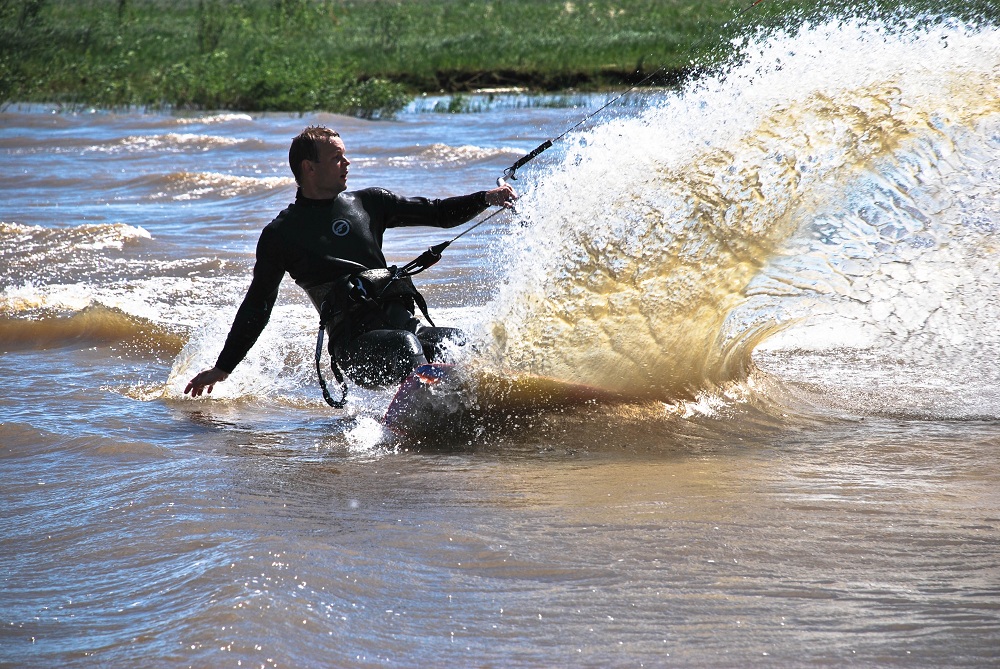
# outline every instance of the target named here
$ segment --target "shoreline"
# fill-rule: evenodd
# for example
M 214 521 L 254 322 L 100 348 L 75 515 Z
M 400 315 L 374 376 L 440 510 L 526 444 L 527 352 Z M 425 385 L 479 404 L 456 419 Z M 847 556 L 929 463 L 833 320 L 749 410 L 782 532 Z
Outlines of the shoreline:
M 608 68 L 593 72 L 580 71 L 562 72 L 518 71 L 509 69 L 474 71 L 437 71 L 431 77 L 410 73 L 383 76 L 388 81 L 405 86 L 413 95 L 483 93 L 516 89 L 533 94 L 587 93 L 592 94 L 625 90 L 633 87 L 644 88 L 673 88 L 705 72 L 705 68 L 685 67 L 630 71 Z
M 533 93 L 592 93 L 633 87 L 655 72 L 651 86 L 674 86 L 697 70 L 725 61 L 733 47 L 728 40 L 751 28 L 751 21 L 732 24 L 746 0 L 676 1 L 650 4 L 647 0 L 596 0 L 586 3 L 539 3 L 532 0 L 471 0 L 459 4 L 451 0 L 175 0 L 164 4 L 140 0 L 94 0 L 85 4 L 66 0 L 13 0 L 0 4 L 0 103 L 49 101 L 75 107 L 125 108 L 130 107 L 247 111 L 324 111 L 366 118 L 390 118 L 422 94 L 467 94 L 486 89 L 521 87 Z M 772 0 L 753 16 L 766 24 L 787 0 Z
M 918 0 L 906 11 L 887 0 L 873 0 L 866 8 L 831 7 L 822 0 L 770 0 L 750 5 L 748 0 L 674 0 L 657 4 L 644 0 L 595 0 L 585 3 L 540 3 L 533 0 L 393 0 L 174 0 L 162 4 L 146 0 L 9 0 L 0 4 L 0 108 L 16 100 L 115 109 L 132 107 L 240 111 L 332 112 L 370 119 L 390 118 L 423 94 L 469 94 L 486 89 L 521 87 L 535 94 L 599 93 L 636 87 L 675 87 L 730 62 L 742 47 L 741 39 L 774 30 L 794 30 L 805 22 L 857 16 L 898 23 L 906 17 L 922 20 L 943 16 L 991 21 L 986 5 L 994 0 Z

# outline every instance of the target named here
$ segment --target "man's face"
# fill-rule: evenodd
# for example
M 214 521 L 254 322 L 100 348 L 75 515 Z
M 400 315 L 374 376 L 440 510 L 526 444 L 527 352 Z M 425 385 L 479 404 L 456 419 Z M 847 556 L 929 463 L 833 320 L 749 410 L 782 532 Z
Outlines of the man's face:
M 314 192 L 317 196 L 331 198 L 346 190 L 347 186 L 348 167 L 350 163 L 345 154 L 346 148 L 340 137 L 334 137 L 329 141 L 320 143 L 318 147 L 318 160 L 309 162 L 312 170 L 311 179 Z

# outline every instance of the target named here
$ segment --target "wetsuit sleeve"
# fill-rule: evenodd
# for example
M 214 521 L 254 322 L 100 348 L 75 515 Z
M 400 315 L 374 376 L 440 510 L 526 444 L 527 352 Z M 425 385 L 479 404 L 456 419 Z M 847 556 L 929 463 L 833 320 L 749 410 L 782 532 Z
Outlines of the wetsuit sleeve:
M 222 351 L 215 366 L 229 374 L 242 361 L 259 337 L 268 322 L 285 271 L 278 258 L 275 235 L 265 228 L 258 242 L 252 282 L 238 310 Z
M 385 214 L 385 227 L 426 226 L 449 228 L 468 222 L 488 207 L 486 190 L 462 196 L 432 200 L 420 197 L 401 197 L 381 189 Z

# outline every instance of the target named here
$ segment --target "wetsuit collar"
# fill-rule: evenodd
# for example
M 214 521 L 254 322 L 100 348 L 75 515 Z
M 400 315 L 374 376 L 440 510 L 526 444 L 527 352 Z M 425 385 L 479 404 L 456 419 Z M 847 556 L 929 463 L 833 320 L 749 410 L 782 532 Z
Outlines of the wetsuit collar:
M 309 198 L 303 195 L 301 187 L 297 189 L 295 203 L 303 206 L 316 207 L 326 207 L 331 205 L 335 202 L 336 198 L 322 199 L 315 199 Z

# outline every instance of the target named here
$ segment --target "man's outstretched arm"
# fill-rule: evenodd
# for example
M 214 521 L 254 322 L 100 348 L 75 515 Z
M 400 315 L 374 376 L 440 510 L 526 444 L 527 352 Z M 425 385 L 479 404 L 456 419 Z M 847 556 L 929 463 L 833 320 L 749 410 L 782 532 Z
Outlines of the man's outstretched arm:
M 238 310 L 222 351 L 214 367 L 201 372 L 189 381 L 184 392 L 198 398 L 204 393 L 211 393 L 215 384 L 225 380 L 236 366 L 240 363 L 261 334 L 269 319 L 284 273 L 282 266 L 274 261 L 274 245 L 266 229 L 258 242 L 257 257 L 253 272 L 253 280 Z

